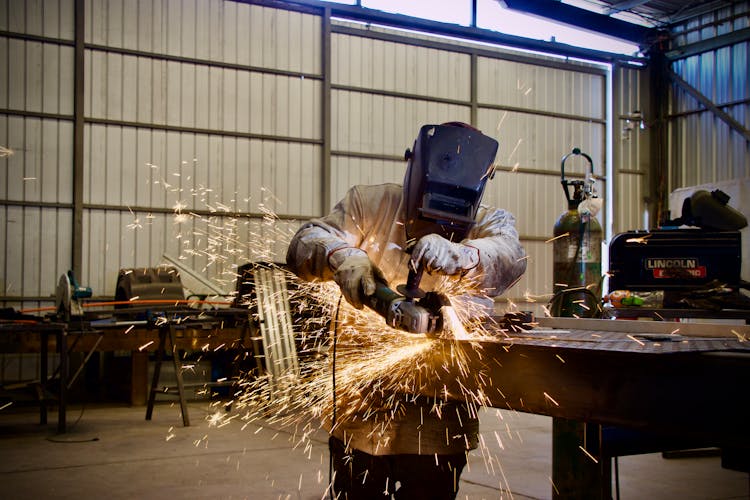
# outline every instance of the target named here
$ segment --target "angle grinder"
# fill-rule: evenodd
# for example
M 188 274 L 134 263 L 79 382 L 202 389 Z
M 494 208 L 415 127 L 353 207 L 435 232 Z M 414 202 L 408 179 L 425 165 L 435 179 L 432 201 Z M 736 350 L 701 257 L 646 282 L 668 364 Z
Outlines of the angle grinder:
M 381 281 L 376 281 L 376 291 L 365 299 L 365 304 L 373 310 L 385 318 L 387 324 L 396 329 L 415 334 L 426 334 L 432 336 L 438 336 L 443 330 L 443 319 L 440 311 L 443 306 L 451 305 L 446 295 L 435 292 L 424 292 L 419 287 L 423 271 L 421 267 L 415 270 L 410 270 L 406 284 L 397 286 L 397 292 L 389 288 L 387 284 Z

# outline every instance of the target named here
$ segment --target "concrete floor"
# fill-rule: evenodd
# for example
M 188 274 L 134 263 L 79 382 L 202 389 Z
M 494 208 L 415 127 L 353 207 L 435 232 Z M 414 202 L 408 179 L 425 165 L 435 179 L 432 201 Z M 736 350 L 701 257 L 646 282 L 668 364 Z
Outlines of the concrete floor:
M 205 402 L 193 402 L 188 407 L 193 426 L 183 428 L 178 407 L 165 402 L 156 406 L 153 421 L 145 421 L 145 408 L 120 406 L 72 406 L 68 413 L 68 433 L 56 435 L 56 415 L 52 413 L 48 426 L 38 425 L 38 412 L 33 408 L 21 409 L 11 406 L 0 411 L 0 497 L 7 499 L 115 499 L 119 498 L 160 499 L 287 499 L 316 500 L 324 498 L 328 481 L 328 458 L 325 433 L 316 432 L 306 445 L 294 431 L 271 426 L 247 425 L 236 419 L 223 426 L 212 425 L 207 417 L 218 411 Z M 481 417 L 481 430 L 486 446 L 484 454 L 477 450 L 471 453 L 469 467 L 462 475 L 458 499 L 542 499 L 551 498 L 551 418 L 487 408 Z M 663 459 L 660 453 L 619 458 L 621 499 L 725 499 L 748 498 L 748 474 L 721 469 L 719 458 Z

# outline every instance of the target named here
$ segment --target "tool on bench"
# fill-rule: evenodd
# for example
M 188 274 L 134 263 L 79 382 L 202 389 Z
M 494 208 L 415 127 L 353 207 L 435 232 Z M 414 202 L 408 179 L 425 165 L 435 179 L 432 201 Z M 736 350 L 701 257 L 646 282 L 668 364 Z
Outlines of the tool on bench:
M 92 289 L 89 287 L 85 287 L 78 284 L 75 278 L 73 271 L 69 270 L 60 277 L 56 291 L 56 304 L 58 316 L 67 321 L 72 317 L 79 317 L 84 315 L 81 299 L 92 297 Z

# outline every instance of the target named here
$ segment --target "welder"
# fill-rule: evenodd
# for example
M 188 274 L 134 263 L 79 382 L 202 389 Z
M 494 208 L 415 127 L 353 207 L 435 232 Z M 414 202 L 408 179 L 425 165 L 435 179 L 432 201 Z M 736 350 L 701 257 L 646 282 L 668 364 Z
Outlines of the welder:
M 486 182 L 493 174 L 497 142 L 466 123 L 452 122 L 439 125 L 426 125 L 421 128 L 412 148 L 406 154 L 407 166 L 403 185 L 391 184 L 352 187 L 327 216 L 305 223 L 292 238 L 287 255 L 287 265 L 304 280 L 335 280 L 347 302 L 360 310 L 379 285 L 405 283 L 410 274 L 425 273 L 419 284 L 424 290 L 432 290 L 437 280 L 445 276 L 464 282 L 474 301 L 482 304 L 490 315 L 496 297 L 517 281 L 526 269 L 525 251 L 519 241 L 513 215 L 504 210 L 479 205 Z M 333 488 L 338 498 L 388 498 L 430 499 L 455 498 L 460 474 L 466 463 L 468 451 L 477 447 L 478 419 L 462 402 L 442 401 L 438 412 L 434 401 L 421 396 L 404 399 L 398 412 L 383 407 L 391 416 L 386 427 L 373 406 L 356 411 L 347 408 L 348 422 L 337 422 L 331 433 L 329 445 L 335 472 Z M 372 439 L 377 425 L 380 440 Z

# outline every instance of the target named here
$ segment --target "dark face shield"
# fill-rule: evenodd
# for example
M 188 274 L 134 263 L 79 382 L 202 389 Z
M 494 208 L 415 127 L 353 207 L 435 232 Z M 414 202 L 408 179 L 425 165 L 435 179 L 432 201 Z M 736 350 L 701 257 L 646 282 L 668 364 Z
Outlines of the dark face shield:
M 409 248 L 422 236 L 435 233 L 453 241 L 463 240 L 473 225 L 487 180 L 493 176 L 493 164 L 498 147 L 497 141 L 466 125 L 460 124 L 426 125 L 421 128 L 412 151 L 407 151 L 408 164 L 404 182 L 404 191 L 406 210 L 405 229 Z

